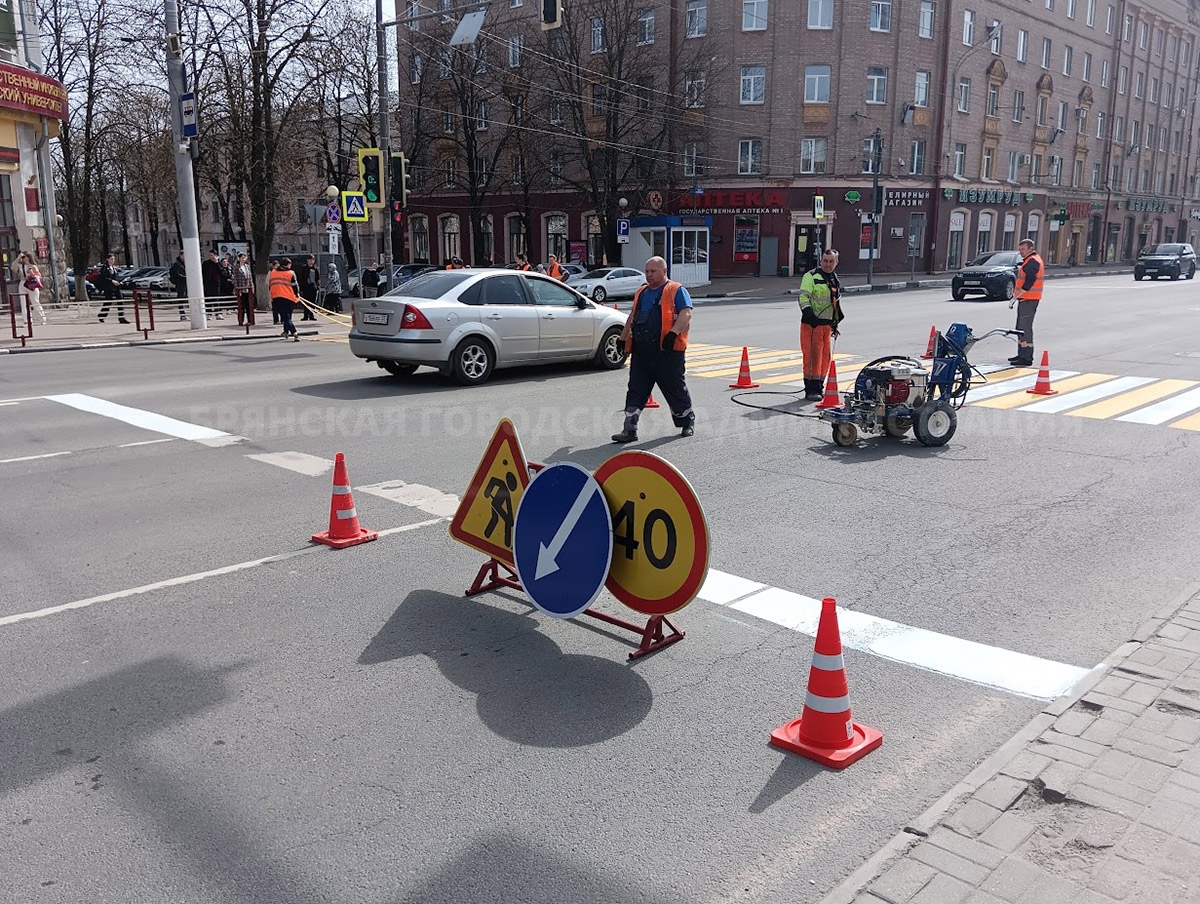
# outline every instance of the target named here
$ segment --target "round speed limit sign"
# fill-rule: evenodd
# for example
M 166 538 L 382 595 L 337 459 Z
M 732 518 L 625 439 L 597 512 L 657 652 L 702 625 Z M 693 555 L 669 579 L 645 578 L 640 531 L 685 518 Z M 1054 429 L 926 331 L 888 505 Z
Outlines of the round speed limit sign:
M 656 455 L 638 450 L 618 453 L 594 473 L 607 500 L 613 521 L 613 543 L 612 560 L 606 586 L 621 603 L 645 615 L 668 615 L 686 606 L 701 588 L 707 572 L 709 553 L 709 535 L 702 508 L 690 484 L 671 464 Z

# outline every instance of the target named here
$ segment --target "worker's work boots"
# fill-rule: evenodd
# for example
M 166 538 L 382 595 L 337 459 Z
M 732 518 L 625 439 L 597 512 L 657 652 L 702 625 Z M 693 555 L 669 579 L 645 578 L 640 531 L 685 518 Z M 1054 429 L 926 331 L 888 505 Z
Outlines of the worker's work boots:
M 625 443 L 636 442 L 638 438 L 637 428 L 638 422 L 638 413 L 634 413 L 626 416 L 623 428 L 620 432 L 612 435 L 612 441 L 616 443 Z

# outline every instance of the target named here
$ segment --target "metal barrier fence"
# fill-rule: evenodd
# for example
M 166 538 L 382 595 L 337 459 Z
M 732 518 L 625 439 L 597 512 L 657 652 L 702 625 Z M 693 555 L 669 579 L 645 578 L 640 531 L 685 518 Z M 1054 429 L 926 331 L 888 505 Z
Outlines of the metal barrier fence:
M 135 318 L 135 329 L 143 333 L 143 339 L 148 339 L 148 333 L 155 329 L 154 321 L 153 300 L 152 290 L 148 288 L 144 289 L 134 288 L 132 292 Z M 148 319 L 148 326 L 142 326 L 141 305 L 144 301 Z
M 25 292 L 9 292 L 7 285 L 4 281 L 0 280 L 0 302 L 7 306 L 9 310 L 12 338 L 20 341 L 21 347 L 25 347 L 27 340 L 33 338 L 33 330 L 31 306 Z M 24 328 L 19 335 L 18 330 L 17 301 L 24 299 L 20 306 L 24 316 Z

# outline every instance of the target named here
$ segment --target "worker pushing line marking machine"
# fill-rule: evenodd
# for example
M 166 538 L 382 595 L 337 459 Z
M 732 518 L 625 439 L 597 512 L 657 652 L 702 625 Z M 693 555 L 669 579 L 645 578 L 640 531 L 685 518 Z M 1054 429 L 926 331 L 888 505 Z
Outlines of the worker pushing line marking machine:
M 1019 330 L 995 329 L 977 338 L 966 324 L 955 323 L 944 333 L 936 333 L 934 346 L 935 352 L 928 371 L 920 361 L 907 356 L 891 355 L 875 359 L 860 369 L 851 392 L 843 394 L 842 405 L 817 412 L 798 412 L 776 407 L 755 405 L 740 398 L 752 395 L 799 395 L 795 393 L 739 393 L 731 397 L 738 405 L 826 421 L 832 424 L 833 441 L 839 446 L 850 447 L 857 441 L 859 432 L 901 438 L 911 429 L 919 442 L 928 447 L 944 445 L 954 435 L 957 425 L 957 410 L 964 405 L 970 388 L 987 383 L 986 375 L 970 364 L 967 355 L 976 342 L 999 334 L 1019 339 L 1023 334 Z

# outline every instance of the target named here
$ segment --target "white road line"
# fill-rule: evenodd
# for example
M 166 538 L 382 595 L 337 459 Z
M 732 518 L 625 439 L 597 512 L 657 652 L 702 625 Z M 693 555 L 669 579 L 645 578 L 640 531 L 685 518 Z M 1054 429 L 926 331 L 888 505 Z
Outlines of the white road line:
M 1088 669 L 1036 657 L 905 625 L 853 610 L 839 608 L 838 619 L 843 646 L 930 671 L 1026 697 L 1042 700 L 1051 700 L 1065 694 L 1089 673 Z M 776 588 L 768 587 L 722 605 L 814 637 L 822 607 L 819 600 Z M 705 587 L 714 582 L 714 592 L 706 595 L 703 587 L 699 597 L 715 603 L 728 594 L 719 592 L 737 586 L 736 582 L 754 583 L 710 569 Z
M 333 461 L 304 453 L 292 451 L 274 453 L 249 454 L 245 457 L 308 476 L 319 476 L 332 469 L 334 465 Z
M 70 393 L 59 395 L 51 395 L 44 398 L 84 411 L 115 419 L 143 429 L 190 441 L 206 440 L 229 437 L 230 434 L 210 428 L 185 422 L 152 412 L 121 405 L 83 394 Z
M 169 437 L 158 439 L 123 444 L 117 447 L 120 448 L 129 448 L 169 442 L 174 441 L 174 438 Z
M 1117 418 L 1115 420 L 1145 424 L 1161 424 L 1200 408 L 1200 388 L 1196 388 Z
M 1020 410 L 1044 413 L 1058 413 L 1132 389 L 1154 381 L 1154 378 L 1140 377 L 1121 377 L 1087 388 L 1071 392 L 1030 405 L 1023 406 Z
M 1033 387 L 1037 381 L 1037 373 L 1031 375 L 1015 378 L 969 390 L 967 398 L 968 404 Z M 1050 370 L 1049 374 L 1051 381 L 1077 375 L 1076 371 L 1062 371 Z
M 26 456 L 2 460 L 0 460 L 0 464 L 14 463 L 48 458 L 68 455 L 73 454 L 72 451 L 64 451 L 60 452 L 48 453 L 38 455 Z
M 19 401 L 4 401 L 0 403 L 0 407 L 7 407 L 17 405 L 19 404 Z
M 0 400 L 0 404 L 15 404 L 21 402 L 42 400 L 44 397 L 40 396 L 38 397 L 24 397 L 4 400 Z
M 263 565 L 284 561 L 311 554 L 330 551 L 326 546 L 315 544 L 313 546 L 193 574 L 168 579 L 137 587 L 37 610 L 0 617 L 0 628 L 25 621 L 43 618 L 72 610 L 88 608 L 97 604 L 149 593 L 161 589 L 193 583 L 212 577 L 239 572 Z M 445 519 L 438 518 L 378 531 L 381 537 L 442 523 Z
M 713 569 L 709 569 L 702 587 L 698 595 L 702 599 L 722 605 L 727 605 L 736 600 L 763 589 L 766 585 Z
M 452 517 L 458 508 L 459 498 L 436 489 L 417 484 L 410 484 L 397 480 L 372 485 L 353 487 L 358 491 L 380 497 L 442 517 Z

